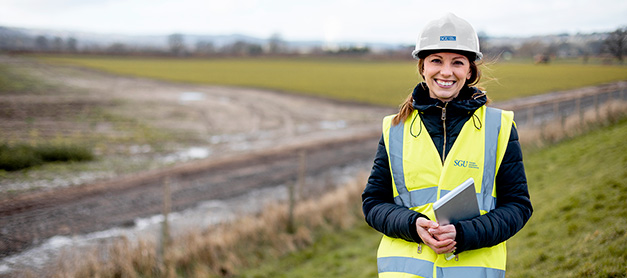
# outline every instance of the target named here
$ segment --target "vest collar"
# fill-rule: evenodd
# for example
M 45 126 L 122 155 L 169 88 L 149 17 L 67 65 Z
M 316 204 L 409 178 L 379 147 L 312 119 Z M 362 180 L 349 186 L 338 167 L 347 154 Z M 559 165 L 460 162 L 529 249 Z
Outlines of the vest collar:
M 475 87 L 464 86 L 457 97 L 448 103 L 447 108 L 447 113 L 452 114 L 466 114 L 471 113 L 480 107 L 486 104 L 487 100 L 486 94 Z M 414 108 L 423 113 L 431 114 L 432 113 L 442 113 L 440 107 L 444 107 L 444 102 L 438 99 L 434 99 L 429 96 L 429 88 L 424 81 L 416 86 L 412 94 L 414 100 L 413 105 Z

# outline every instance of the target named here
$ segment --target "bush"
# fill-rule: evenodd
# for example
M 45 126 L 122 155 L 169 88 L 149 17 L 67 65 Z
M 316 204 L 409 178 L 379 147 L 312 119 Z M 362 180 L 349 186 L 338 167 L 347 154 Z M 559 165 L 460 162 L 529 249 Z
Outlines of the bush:
M 93 153 L 88 147 L 73 145 L 58 145 L 49 144 L 33 146 L 26 144 L 18 144 L 12 146 L 5 143 L 0 144 L 0 169 L 8 171 L 15 171 L 24 169 L 50 162 L 61 161 L 61 162 L 76 161 L 87 161 L 95 159 Z
M 9 146 L 6 144 L 2 144 L 0 147 L 0 169 L 8 171 L 15 171 L 27 168 L 38 165 L 43 164 L 43 160 L 34 152 L 32 148 L 28 147 L 27 145 Z
M 47 162 L 60 161 L 86 161 L 93 160 L 94 156 L 92 152 L 88 148 L 80 146 L 66 145 L 44 145 L 42 146 L 37 146 L 35 149 L 36 153 L 40 156 L 42 160 Z

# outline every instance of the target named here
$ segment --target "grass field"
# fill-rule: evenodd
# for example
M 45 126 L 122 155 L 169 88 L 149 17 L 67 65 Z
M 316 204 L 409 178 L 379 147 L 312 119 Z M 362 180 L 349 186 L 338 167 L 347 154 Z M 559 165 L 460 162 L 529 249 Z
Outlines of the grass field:
M 627 197 L 627 145 L 623 144 L 627 132 L 627 119 L 607 129 L 600 129 L 580 137 L 525 154 L 525 163 L 534 211 L 532 218 L 522 231 L 508 241 L 508 277 L 627 277 L 627 206 L 624 201 Z M 376 277 L 376 249 L 381 235 L 363 223 L 358 228 L 327 235 L 305 250 L 279 260 L 267 262 L 261 267 L 244 271 L 240 277 Z
M 417 73 L 415 61 L 370 61 L 354 59 L 330 59 L 295 58 L 291 59 L 264 58 L 183 59 L 155 58 L 60 56 L 44 56 L 40 59 L 48 62 L 84 66 L 118 74 L 146 77 L 181 82 L 264 88 L 332 98 L 393 106 L 397 106 L 411 91 L 420 78 Z M 570 89 L 627 79 L 627 67 L 619 66 L 586 65 L 566 64 L 534 65 L 530 63 L 495 63 L 483 69 L 485 77 L 482 83 L 491 98 L 497 101 L 560 90 Z

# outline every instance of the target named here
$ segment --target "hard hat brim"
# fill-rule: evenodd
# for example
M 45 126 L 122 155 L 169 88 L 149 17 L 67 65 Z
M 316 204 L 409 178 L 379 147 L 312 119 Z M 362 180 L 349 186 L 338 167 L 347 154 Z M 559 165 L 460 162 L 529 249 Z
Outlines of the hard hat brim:
M 482 59 L 483 57 L 482 53 L 478 53 L 473 51 L 468 51 L 456 49 L 424 49 L 419 51 L 415 49 L 412 53 L 412 56 L 416 59 L 423 59 L 432 54 L 442 52 L 456 53 L 459 54 L 466 56 L 470 61 L 478 61 Z

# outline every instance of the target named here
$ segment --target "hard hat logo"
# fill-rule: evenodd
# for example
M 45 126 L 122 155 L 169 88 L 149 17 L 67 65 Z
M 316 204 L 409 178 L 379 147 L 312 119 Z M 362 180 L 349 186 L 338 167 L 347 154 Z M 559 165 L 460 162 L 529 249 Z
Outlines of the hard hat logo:
M 478 37 L 473 27 L 466 21 L 450 13 L 441 18 L 430 22 L 424 28 L 418 37 L 415 49 L 411 54 L 417 59 L 423 58 L 434 52 L 449 51 L 462 53 L 470 58 L 470 60 L 478 60 L 482 59 L 483 55 L 480 51 Z

